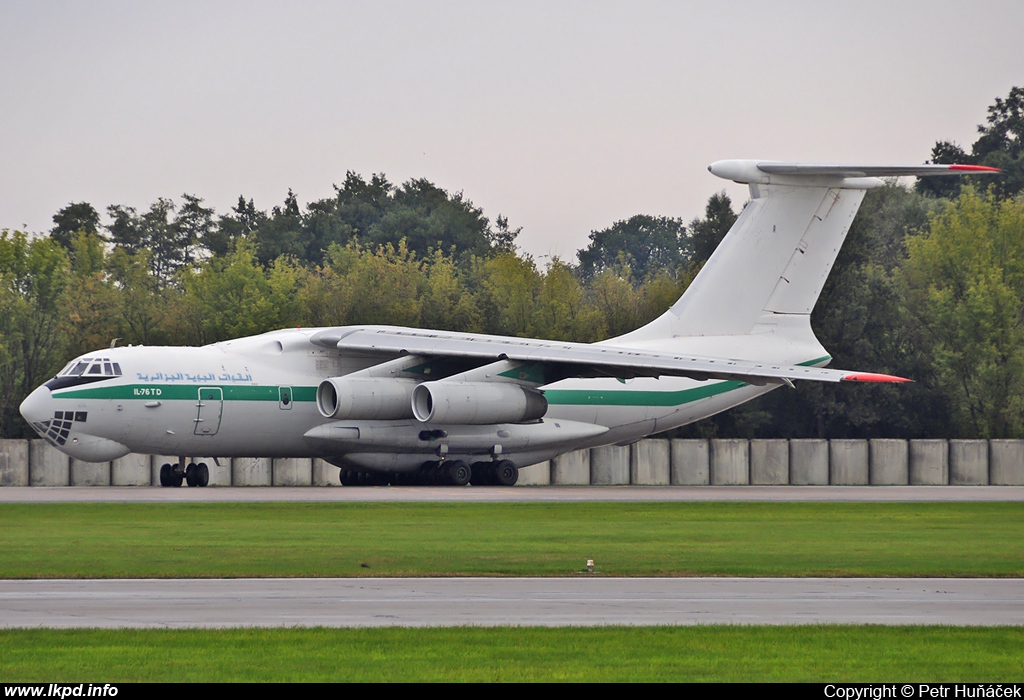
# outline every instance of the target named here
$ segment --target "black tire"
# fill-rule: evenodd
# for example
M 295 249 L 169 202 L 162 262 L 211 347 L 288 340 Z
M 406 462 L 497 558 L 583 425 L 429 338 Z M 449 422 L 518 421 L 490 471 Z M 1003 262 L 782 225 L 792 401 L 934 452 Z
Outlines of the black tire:
M 445 467 L 445 474 L 446 480 L 450 485 L 459 486 L 466 486 L 470 481 L 472 473 L 470 466 L 466 462 L 459 460 L 447 463 Z
M 503 460 L 498 462 L 495 466 L 497 481 L 498 485 L 505 486 L 513 486 L 518 480 L 519 471 L 514 463 L 509 460 Z
M 195 466 L 194 475 L 195 486 L 202 487 L 208 486 L 209 482 L 209 470 L 207 464 L 201 463 Z
M 345 469 L 346 470 L 341 470 L 340 477 L 342 485 L 347 486 L 356 486 L 360 485 L 359 472 Z
M 182 475 L 172 471 L 170 483 L 170 486 L 177 488 L 182 486 L 183 481 L 183 477 Z
M 171 464 L 166 463 L 161 466 L 159 473 L 160 483 L 161 487 L 169 487 L 172 485 Z
M 197 483 L 196 478 L 196 466 L 193 462 L 187 465 L 185 472 L 185 481 L 189 487 L 195 487 Z

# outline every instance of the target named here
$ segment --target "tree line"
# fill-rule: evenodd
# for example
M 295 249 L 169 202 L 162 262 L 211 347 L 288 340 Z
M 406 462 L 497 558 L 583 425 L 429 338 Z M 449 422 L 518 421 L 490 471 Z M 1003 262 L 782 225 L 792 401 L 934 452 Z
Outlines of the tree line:
M 112 204 L 103 218 L 89 202 L 71 203 L 56 213 L 48 236 L 0 231 L 0 437 L 32 436 L 16 409 L 23 398 L 74 356 L 112 344 L 199 345 L 285 327 L 376 323 L 591 342 L 622 334 L 659 316 L 679 297 L 738 216 L 725 192 L 711 196 L 702 215 L 690 220 L 638 215 L 591 234 L 576 263 L 555 259 L 543 267 L 515 248 L 516 230 L 503 215 L 490 219 L 461 193 L 450 193 L 422 178 L 394 186 L 382 173 L 365 178 L 350 171 L 332 197 L 301 205 L 290 190 L 282 204 L 264 212 L 243 195 L 228 213 L 218 214 L 195 195 L 159 199 L 144 211 Z M 1015 87 L 1006 99 L 997 99 L 970 152 L 947 142 L 937 142 L 931 160 L 995 164 L 1005 172 L 992 182 L 920 181 L 912 190 L 893 184 L 869 192 L 812 315 L 812 325 L 838 367 L 895 373 L 916 379 L 912 386 L 832 386 L 805 382 L 675 432 L 677 436 L 770 437 L 1024 437 L 1024 165 L 1021 160 L 1024 90 Z

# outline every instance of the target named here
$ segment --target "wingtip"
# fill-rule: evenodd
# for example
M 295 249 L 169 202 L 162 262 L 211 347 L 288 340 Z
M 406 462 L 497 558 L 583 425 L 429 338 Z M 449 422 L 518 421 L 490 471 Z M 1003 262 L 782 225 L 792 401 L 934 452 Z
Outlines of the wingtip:
M 912 380 L 892 375 L 877 373 L 869 373 L 859 372 L 844 376 L 841 381 L 856 382 L 900 383 L 906 383 L 914 381 Z
M 1001 173 L 1001 169 L 992 167 L 975 165 L 951 164 L 948 169 L 953 171 L 974 172 Z

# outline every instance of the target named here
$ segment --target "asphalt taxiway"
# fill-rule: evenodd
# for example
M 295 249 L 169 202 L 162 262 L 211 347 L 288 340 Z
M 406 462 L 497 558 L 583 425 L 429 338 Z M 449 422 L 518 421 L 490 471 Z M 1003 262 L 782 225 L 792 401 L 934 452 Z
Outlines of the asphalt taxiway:
M 159 580 L 60 580 L 0 581 L 0 627 L 198 628 L 323 626 L 330 627 L 690 625 L 701 624 L 789 625 L 800 624 L 971 625 L 1024 625 L 1024 579 L 918 579 L 592 578 L 313 579 Z
M 511 487 L 219 487 L 196 488 L 125 487 L 6 487 L 0 488 L 0 503 L 87 502 L 313 502 L 679 502 L 716 501 L 865 502 L 951 502 L 964 501 L 987 502 L 1024 502 L 1024 486 L 565 486 Z

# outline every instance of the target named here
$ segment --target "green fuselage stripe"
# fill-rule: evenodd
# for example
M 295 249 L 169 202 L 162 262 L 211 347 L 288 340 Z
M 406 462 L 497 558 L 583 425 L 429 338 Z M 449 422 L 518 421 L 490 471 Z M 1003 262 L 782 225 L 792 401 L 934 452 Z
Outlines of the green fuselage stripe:
M 222 390 L 224 401 L 257 401 L 278 402 L 281 398 L 278 385 L 268 386 L 197 385 L 139 384 L 130 385 L 99 386 L 93 385 L 88 388 L 58 391 L 53 394 L 54 398 L 63 399 L 111 399 L 134 400 L 197 400 L 199 388 L 217 388 Z M 316 387 L 302 386 L 291 386 L 291 400 L 301 402 L 314 402 L 316 395 Z
M 733 381 L 724 381 L 703 386 L 677 391 L 651 391 L 617 390 L 598 391 L 582 390 L 547 390 L 543 393 L 551 405 L 602 405 L 625 406 L 675 406 L 714 396 L 746 386 L 745 382 Z

